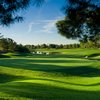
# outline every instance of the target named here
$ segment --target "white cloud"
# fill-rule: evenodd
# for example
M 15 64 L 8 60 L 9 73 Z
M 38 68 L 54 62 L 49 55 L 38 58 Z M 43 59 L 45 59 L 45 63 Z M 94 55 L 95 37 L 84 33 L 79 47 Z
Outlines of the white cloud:
M 33 22 L 29 23 L 28 28 L 28 33 L 33 32 L 31 31 L 36 32 L 41 32 L 48 33 L 52 33 L 56 30 L 56 26 L 55 25 L 58 19 L 59 20 L 62 18 L 58 17 L 58 18 L 51 20 L 37 20 Z M 36 28 L 36 29 L 35 30 L 35 28 Z M 37 28 L 38 28 L 38 29 L 37 30 Z
M 28 32 L 29 34 L 32 30 L 32 26 L 34 25 L 33 21 L 32 23 L 29 23 L 28 28 Z
M 44 26 L 43 26 L 41 31 L 47 33 L 51 33 L 56 30 L 55 24 L 57 20 L 47 20 L 43 21 L 45 22 Z

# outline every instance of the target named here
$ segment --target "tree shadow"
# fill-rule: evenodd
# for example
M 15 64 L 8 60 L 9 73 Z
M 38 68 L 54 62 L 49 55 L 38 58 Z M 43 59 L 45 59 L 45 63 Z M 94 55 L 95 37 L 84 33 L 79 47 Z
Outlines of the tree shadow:
M 10 56 L 6 55 L 0 54 L 0 58 L 10 58 Z
M 50 74 L 51 73 L 56 74 L 54 75 L 59 75 L 59 74 L 63 76 L 74 76 L 89 77 L 99 77 L 100 75 L 100 69 L 95 67 L 91 65 L 90 66 L 88 65 L 89 66 L 84 66 L 84 61 L 82 66 L 77 66 L 73 65 L 72 67 L 71 64 L 68 68 L 68 66 L 66 66 L 61 65 L 62 66 L 56 65 L 51 65 L 47 63 L 48 61 L 47 59 L 46 61 L 47 61 L 45 65 L 44 63 L 42 64 L 40 63 L 39 65 L 39 62 L 45 62 L 45 61 L 46 60 L 41 61 L 43 60 L 38 61 L 40 60 L 35 60 L 36 63 L 34 63 L 34 60 L 20 59 L 11 59 L 7 60 L 9 59 L 3 59 L 5 60 L 0 60 L 0 65 L 6 67 L 21 69 L 29 70 L 33 71 L 37 71 L 46 72 Z M 79 63 L 82 63 L 82 60 L 81 62 L 76 60 L 72 61 L 74 60 L 68 60 L 67 59 L 66 64 L 67 65 L 67 64 L 72 62 L 73 63 L 77 63 L 75 62 Z M 53 60 L 49 62 L 57 62 L 55 63 L 59 62 L 59 60 L 57 61 L 58 60 L 54 61 Z
M 55 60 L 57 59 L 54 60 L 50 59 L 42 59 L 44 60 L 40 59 L 25 59 L 23 58 L 19 59 L 21 58 L 17 58 L 15 59 L 1 59 L 0 61 L 0 65 L 9 65 L 10 62 L 11 65 L 16 64 L 25 64 L 29 65 L 27 64 L 41 63 L 67 63 L 65 64 L 72 63 L 87 63 L 91 61 L 92 60 L 78 59 L 64 59 L 66 60 L 62 59 L 63 60 L 59 59 Z M 5 62 L 7 63 L 4 63 Z
M 5 93 L 10 94 L 14 96 L 19 98 L 20 97 L 24 97 L 32 99 L 43 100 L 87 100 L 88 97 L 88 100 L 99 100 L 100 98 L 100 91 L 83 91 L 79 90 L 67 89 L 59 87 L 54 86 L 50 86 L 37 83 L 18 82 L 17 82 L 8 84 L 2 85 L 0 85 L 0 91 Z M 65 64 L 74 63 L 83 63 L 83 64 L 88 62 L 88 59 L 87 61 L 77 60 L 42 60 L 26 59 L 22 58 L 20 59 L 0 59 L 0 66 L 4 67 L 20 69 L 35 71 L 37 71 L 46 72 L 50 74 L 54 73 L 56 77 L 56 75 L 61 77 L 62 76 L 72 76 L 89 77 L 100 77 L 100 69 L 98 68 L 94 68 L 96 67 L 91 65 L 85 66 L 74 66 L 76 65 L 70 66 L 66 66 L 60 65 L 62 66 L 55 65 L 51 65 L 48 63 L 67 63 Z M 10 75 L 2 73 L 0 75 L 0 83 L 5 83 L 21 79 L 26 79 L 23 77 Z M 72 83 L 59 81 L 57 80 L 45 79 L 45 76 L 44 79 L 34 78 L 32 78 L 33 81 L 36 80 L 54 81 L 55 82 L 67 84 L 79 86 L 93 86 L 100 85 L 100 83 L 90 84 L 88 85 Z M 44 64 L 45 63 L 47 64 Z
M 32 55 L 29 57 L 36 58 L 82 58 L 84 56 L 76 54 L 75 55 L 71 54 L 51 54 L 49 55 Z
M 89 60 L 96 61 L 100 61 L 100 58 L 89 58 Z
M 11 56 L 21 57 L 25 57 L 30 56 L 31 58 L 32 54 L 30 53 L 15 53 Z
M 11 74 L 0 73 L 0 84 L 3 83 L 5 83 L 17 80 L 18 78 L 18 80 L 23 79 L 25 79 L 25 77 L 19 76 L 9 75 Z
M 5 93 L 10 94 L 14 96 L 19 98 L 20 97 L 24 97 L 32 99 L 43 100 L 87 100 L 88 97 L 88 100 L 99 100 L 100 98 L 100 91 L 86 91 L 76 90 L 64 88 L 55 86 L 46 85 L 44 84 L 35 83 L 19 82 L 21 83 L 17 83 L 13 84 L 0 87 L 0 91 L 4 92 Z
M 96 53 L 89 55 L 89 57 L 93 57 L 100 56 L 100 53 Z
M 84 87 L 88 86 L 86 87 L 93 86 L 99 86 L 100 84 L 100 82 L 91 84 L 82 84 L 69 82 L 57 80 L 53 79 L 43 78 L 31 78 L 27 80 L 34 80 L 32 81 L 36 80 L 43 81 L 48 81 L 57 83 L 62 84 L 62 83 L 71 85 L 80 86 L 86 86 Z

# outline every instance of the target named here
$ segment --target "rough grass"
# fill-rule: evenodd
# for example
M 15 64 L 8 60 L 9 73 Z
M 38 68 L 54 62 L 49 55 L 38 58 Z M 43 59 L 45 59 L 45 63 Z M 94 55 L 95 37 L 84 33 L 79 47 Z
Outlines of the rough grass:
M 9 58 L 5 57 L 6 58 L 0 58 L 0 100 L 100 100 L 100 60 L 99 55 L 100 57 L 100 51 L 91 49 L 91 50 L 85 49 L 87 50 L 76 49 L 72 49 L 74 50 L 52 50 L 48 52 L 61 52 L 58 54 L 45 55 L 17 54 L 19 53 L 14 54 L 10 53 L 5 55 L 5 56 L 9 56 Z M 85 55 L 89 56 L 86 60 L 84 57 Z

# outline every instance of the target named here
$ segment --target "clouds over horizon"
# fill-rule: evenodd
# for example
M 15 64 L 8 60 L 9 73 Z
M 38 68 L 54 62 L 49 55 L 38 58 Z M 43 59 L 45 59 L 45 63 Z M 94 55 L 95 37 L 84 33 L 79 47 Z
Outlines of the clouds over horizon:
M 49 19 L 43 20 L 37 20 L 29 23 L 28 28 L 28 33 L 34 32 L 35 33 L 41 33 L 39 32 L 46 33 L 55 33 L 53 32 L 57 31 L 56 26 L 57 25 L 55 25 L 57 21 L 63 19 L 60 17 L 57 18 L 48 20 Z

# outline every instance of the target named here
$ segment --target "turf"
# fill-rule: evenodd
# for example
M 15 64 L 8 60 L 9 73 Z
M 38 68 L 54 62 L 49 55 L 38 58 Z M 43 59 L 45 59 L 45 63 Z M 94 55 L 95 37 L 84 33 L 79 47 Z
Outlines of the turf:
M 44 50 L 42 51 L 51 52 L 58 52 L 58 54 L 42 55 L 23 54 L 13 53 L 9 53 L 2 56 L 1 55 L 0 62 L 0 100 L 100 100 L 100 50 L 88 49 L 83 50 L 83 49 L 63 50 L 59 49 L 61 50 Z M 88 55 L 88 58 L 83 58 Z

